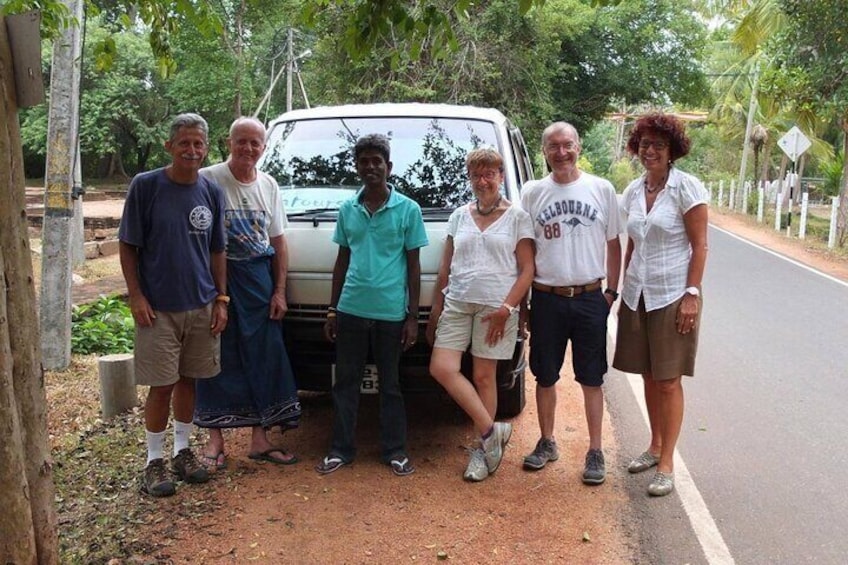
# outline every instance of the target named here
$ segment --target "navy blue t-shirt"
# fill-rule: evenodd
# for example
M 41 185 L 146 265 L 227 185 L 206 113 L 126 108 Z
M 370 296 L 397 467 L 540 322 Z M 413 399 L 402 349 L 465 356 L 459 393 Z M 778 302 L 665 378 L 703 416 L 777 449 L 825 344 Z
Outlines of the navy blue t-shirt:
M 194 184 L 185 185 L 172 182 L 162 168 L 137 175 L 130 184 L 119 229 L 119 240 L 139 249 L 139 277 L 142 291 L 154 310 L 174 312 L 182 312 L 202 307 L 214 299 L 217 293 L 211 272 L 210 253 L 224 251 L 226 243 L 223 216 L 224 202 L 222 190 L 210 180 L 200 176 Z

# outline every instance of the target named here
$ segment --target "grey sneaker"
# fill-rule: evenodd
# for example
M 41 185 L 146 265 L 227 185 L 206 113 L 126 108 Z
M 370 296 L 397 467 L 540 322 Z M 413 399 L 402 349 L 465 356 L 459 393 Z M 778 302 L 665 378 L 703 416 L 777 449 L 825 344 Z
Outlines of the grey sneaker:
M 482 447 L 485 455 L 485 459 L 489 474 L 494 473 L 498 468 L 501 462 L 505 448 L 511 436 L 513 426 L 509 423 L 495 422 L 493 426 L 493 430 L 490 436 L 482 442 Z
M 657 471 L 648 487 L 648 494 L 655 496 L 665 496 L 672 492 L 674 485 L 674 478 L 672 473 L 664 473 Z
M 172 469 L 179 479 L 188 483 L 204 483 L 208 481 L 210 477 L 207 469 L 198 462 L 190 448 L 183 448 L 172 460 Z
M 486 461 L 484 452 L 482 448 L 476 448 L 471 451 L 470 460 L 463 476 L 464 479 L 469 481 L 476 482 L 482 481 L 489 476 L 489 472 Z
M 550 461 L 558 461 L 559 455 L 556 443 L 553 438 L 550 439 L 542 437 L 537 443 L 532 453 L 524 457 L 523 467 L 528 470 L 540 470 Z
M 604 483 L 606 474 L 605 467 L 605 463 L 603 451 L 599 449 L 591 449 L 586 453 L 584 470 L 582 480 L 584 484 L 598 485 Z
M 159 458 L 153 460 L 147 465 L 142 474 L 141 481 L 141 491 L 155 497 L 164 497 L 174 495 L 176 491 L 175 483 L 169 479 L 163 459 Z
M 631 461 L 628 466 L 628 471 L 631 473 L 640 473 L 658 464 L 659 458 L 655 456 L 648 451 L 646 451 Z

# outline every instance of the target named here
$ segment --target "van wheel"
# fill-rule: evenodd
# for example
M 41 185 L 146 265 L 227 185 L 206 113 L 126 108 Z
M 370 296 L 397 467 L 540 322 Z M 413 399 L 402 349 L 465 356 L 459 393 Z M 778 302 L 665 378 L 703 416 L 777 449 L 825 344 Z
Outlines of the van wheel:
M 525 385 L 525 376 L 523 371 L 517 377 L 513 387 L 505 390 L 501 389 L 498 390 L 498 405 L 497 416 L 499 419 L 515 417 L 521 413 L 526 404 Z

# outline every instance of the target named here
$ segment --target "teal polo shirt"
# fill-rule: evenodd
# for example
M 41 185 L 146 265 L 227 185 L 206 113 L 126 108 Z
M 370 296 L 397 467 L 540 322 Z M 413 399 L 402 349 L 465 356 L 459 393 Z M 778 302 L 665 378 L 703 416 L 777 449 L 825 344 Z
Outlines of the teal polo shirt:
M 390 185 L 390 195 L 386 203 L 372 217 L 361 202 L 362 189 L 340 206 L 333 241 L 339 245 L 350 249 L 350 261 L 337 308 L 341 312 L 365 318 L 387 321 L 401 321 L 407 316 L 408 296 L 406 251 L 423 247 L 429 243 L 419 205 Z

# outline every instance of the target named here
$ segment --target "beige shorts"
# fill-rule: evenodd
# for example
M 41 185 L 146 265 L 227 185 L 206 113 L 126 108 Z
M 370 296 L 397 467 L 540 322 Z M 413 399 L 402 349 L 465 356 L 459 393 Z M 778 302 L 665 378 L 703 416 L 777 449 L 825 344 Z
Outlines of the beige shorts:
M 637 374 L 652 374 L 654 380 L 668 380 L 683 375 L 694 376 L 695 362 L 703 301 L 699 296 L 699 312 L 694 329 L 685 335 L 677 331 L 677 313 L 682 297 L 664 308 L 649 312 L 645 311 L 644 302 L 641 298 L 637 311 L 632 310 L 622 302 L 618 314 L 618 327 L 613 367 L 621 371 Z
M 489 346 L 486 342 L 486 336 L 488 329 L 488 322 L 483 322 L 483 317 L 499 308 L 489 306 L 459 301 L 445 297 L 444 307 L 438 322 L 434 347 L 461 351 L 465 351 L 470 343 L 472 356 L 485 359 L 511 359 L 515 348 L 518 329 L 518 310 L 509 316 L 505 324 L 504 335 L 494 346 Z
M 176 383 L 181 376 L 193 378 L 207 378 L 215 376 L 220 372 L 220 336 L 213 336 L 211 330 L 212 303 L 204 307 L 184 312 L 155 312 L 156 317 L 151 327 L 136 327 L 135 338 L 134 367 L 136 384 L 150 386 L 168 386 Z

